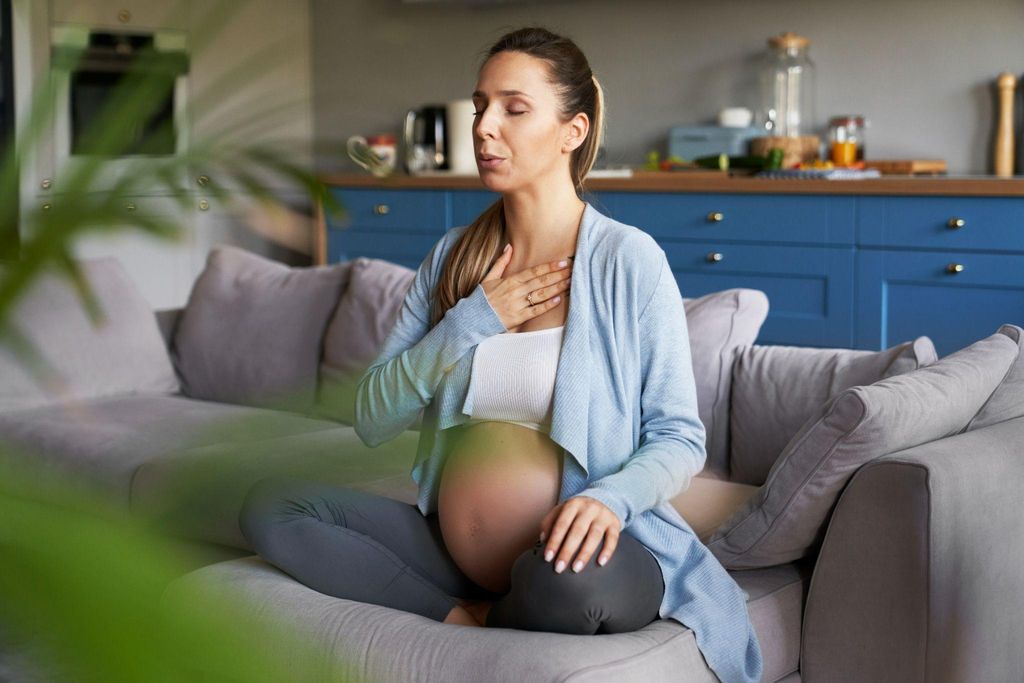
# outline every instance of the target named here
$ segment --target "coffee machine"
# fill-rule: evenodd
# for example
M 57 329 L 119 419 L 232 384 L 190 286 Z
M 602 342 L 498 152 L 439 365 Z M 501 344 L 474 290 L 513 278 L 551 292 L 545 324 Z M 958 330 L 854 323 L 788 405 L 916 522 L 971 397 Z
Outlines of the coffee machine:
M 409 109 L 405 120 L 403 140 L 404 144 L 404 166 L 407 173 L 414 174 L 424 171 L 449 170 L 449 147 L 446 110 L 445 105 L 426 105 L 418 109 Z

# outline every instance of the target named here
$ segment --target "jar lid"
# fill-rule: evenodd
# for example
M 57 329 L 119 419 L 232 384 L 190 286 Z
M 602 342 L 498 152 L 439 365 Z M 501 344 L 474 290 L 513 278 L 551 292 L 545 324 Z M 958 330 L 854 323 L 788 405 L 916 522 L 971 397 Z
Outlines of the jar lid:
M 860 127 L 865 127 L 865 118 L 861 115 L 840 115 L 829 118 L 829 126 L 849 126 L 854 125 Z
M 768 43 L 771 47 L 788 49 L 792 48 L 801 49 L 806 47 L 810 42 L 808 38 L 799 35 L 792 32 L 786 32 L 769 38 Z

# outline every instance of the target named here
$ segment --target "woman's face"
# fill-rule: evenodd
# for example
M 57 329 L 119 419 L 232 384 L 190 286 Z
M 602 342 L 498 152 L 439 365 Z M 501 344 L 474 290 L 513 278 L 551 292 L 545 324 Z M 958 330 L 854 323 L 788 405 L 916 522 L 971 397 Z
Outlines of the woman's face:
M 584 141 L 588 128 L 587 115 L 579 113 L 566 123 L 559 119 L 557 98 L 553 86 L 546 81 L 547 67 L 544 61 L 521 52 L 500 52 L 487 61 L 481 70 L 473 99 L 475 110 L 473 132 L 477 163 L 483 183 L 491 190 L 504 193 L 528 187 L 544 188 L 548 183 L 570 181 L 569 166 L 572 151 Z M 490 162 L 481 157 L 501 157 Z

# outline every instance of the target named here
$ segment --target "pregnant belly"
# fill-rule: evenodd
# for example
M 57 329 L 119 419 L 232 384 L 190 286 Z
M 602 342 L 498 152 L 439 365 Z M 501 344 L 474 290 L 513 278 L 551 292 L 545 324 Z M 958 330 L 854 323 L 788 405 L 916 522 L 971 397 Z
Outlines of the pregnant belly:
M 535 544 L 539 537 L 540 523 L 548 512 L 557 505 L 561 479 L 561 448 L 545 433 L 512 423 L 488 421 L 463 426 L 446 460 L 439 490 L 438 508 L 439 522 L 446 547 L 462 571 L 477 584 L 491 591 L 504 594 L 510 589 L 510 570 L 518 555 Z

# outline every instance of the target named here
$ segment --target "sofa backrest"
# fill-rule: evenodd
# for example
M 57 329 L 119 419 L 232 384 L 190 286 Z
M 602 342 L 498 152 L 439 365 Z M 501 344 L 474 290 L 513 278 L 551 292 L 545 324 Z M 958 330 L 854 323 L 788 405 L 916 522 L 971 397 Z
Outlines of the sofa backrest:
M 9 321 L 17 337 L 0 346 L 0 411 L 33 408 L 64 400 L 83 400 L 125 394 L 174 394 L 180 389 L 167 349 L 150 307 L 117 259 L 108 257 L 78 261 L 83 276 L 94 296 L 102 319 L 94 323 L 76 289 L 64 276 L 46 272 L 36 278 L 16 303 Z M 19 338 L 25 353 L 19 354 L 14 350 Z

